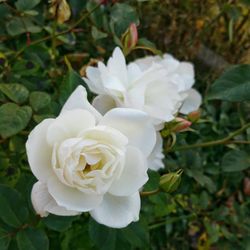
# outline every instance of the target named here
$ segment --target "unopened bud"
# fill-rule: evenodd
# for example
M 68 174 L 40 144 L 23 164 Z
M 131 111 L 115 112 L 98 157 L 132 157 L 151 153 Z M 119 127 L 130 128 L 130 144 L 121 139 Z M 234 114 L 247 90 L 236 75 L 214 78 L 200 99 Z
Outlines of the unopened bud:
M 137 28 L 135 23 L 131 23 L 129 27 L 123 35 L 122 37 L 122 41 L 123 47 L 125 51 L 130 52 L 136 45 L 138 41 L 138 35 Z
M 160 182 L 160 189 L 168 193 L 172 193 L 173 192 L 177 189 L 180 184 L 181 180 L 181 177 L 183 170 L 182 171 L 181 169 L 176 172 L 166 174 L 162 176 L 161 175 Z
M 172 132 L 181 132 L 185 130 L 191 126 L 192 124 L 193 123 L 189 121 L 179 117 L 178 117 L 173 121 L 175 124 L 172 129 Z
M 199 120 L 199 119 L 201 115 L 201 110 L 200 109 L 195 111 L 194 111 L 188 114 L 187 118 L 189 118 L 187 119 L 193 123 Z

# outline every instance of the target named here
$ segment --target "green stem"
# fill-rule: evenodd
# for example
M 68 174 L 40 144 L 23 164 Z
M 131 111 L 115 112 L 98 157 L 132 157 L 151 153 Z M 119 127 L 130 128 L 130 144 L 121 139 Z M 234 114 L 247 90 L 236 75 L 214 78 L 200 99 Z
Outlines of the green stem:
M 54 62 L 56 58 L 56 35 L 55 37 L 56 33 L 57 23 L 55 20 L 52 27 L 52 37 L 51 42 L 52 40 L 52 58 Z
M 227 144 L 231 139 L 237 135 L 241 134 L 244 131 L 248 128 L 250 127 L 250 123 L 247 123 L 239 129 L 235 131 L 228 136 L 222 139 L 217 140 L 213 141 L 205 142 L 191 145 L 179 146 L 169 150 L 172 151 L 178 151 L 191 149 L 195 148 L 206 147 L 215 146 L 213 145 Z M 246 145 L 245 141 L 244 142 Z M 240 142 L 239 140 L 238 142 Z
M 29 46 L 25 46 L 16 52 L 16 53 L 13 59 L 14 59 L 21 55 L 25 50 L 26 49 L 31 46 L 35 45 L 48 40 L 53 39 L 59 36 L 66 34 L 70 32 L 76 27 L 84 20 L 88 17 L 97 9 L 98 9 L 101 4 L 98 4 L 90 11 L 84 15 L 72 25 L 67 29 L 61 32 L 56 33 L 31 42 Z
M 148 228 L 150 229 L 148 230 L 152 230 L 165 225 L 168 224 L 184 220 L 194 218 L 197 216 L 194 214 L 188 214 L 190 215 L 185 215 L 178 217 L 173 217 L 168 220 L 167 219 L 167 218 L 162 221 L 161 221 L 154 223 L 150 224 Z
M 160 192 L 160 189 L 156 189 L 156 190 L 141 192 L 140 191 L 140 196 L 144 197 L 154 195 Z
M 151 52 L 156 55 L 162 54 L 161 53 L 159 50 L 145 46 L 138 46 L 134 47 L 133 49 L 131 49 L 130 53 L 132 50 L 142 49 L 143 50 L 147 50 Z

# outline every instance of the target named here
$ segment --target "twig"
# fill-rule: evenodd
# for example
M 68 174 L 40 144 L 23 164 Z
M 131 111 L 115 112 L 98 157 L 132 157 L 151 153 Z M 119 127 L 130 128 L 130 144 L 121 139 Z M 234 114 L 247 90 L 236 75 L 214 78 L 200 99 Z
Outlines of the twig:
M 239 134 L 240 134 L 248 128 L 250 127 L 250 123 L 247 123 L 239 129 L 235 131 L 228 136 L 222 139 L 213 141 L 206 142 L 195 144 L 182 146 L 176 147 L 172 149 L 168 150 L 171 151 L 178 151 L 185 150 L 202 147 L 206 147 L 223 144 L 228 144 L 229 141 L 234 137 Z M 247 141 L 232 141 L 232 143 L 238 143 L 243 142 L 243 144 L 249 144 L 249 142 Z

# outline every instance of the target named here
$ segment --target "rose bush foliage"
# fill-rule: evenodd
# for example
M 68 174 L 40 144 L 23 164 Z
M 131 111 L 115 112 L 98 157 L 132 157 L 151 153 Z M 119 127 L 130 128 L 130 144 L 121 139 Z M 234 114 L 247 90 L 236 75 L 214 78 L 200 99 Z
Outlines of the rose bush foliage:
M 102 1 L 99 6 L 97 1 L 53 1 L 49 3 L 37 0 L 9 0 L 0 2 L 0 181 L 0 249 L 110 249 L 248 249 L 250 240 L 249 174 L 249 61 L 247 57 L 247 44 L 241 45 L 248 37 L 247 1 L 215 3 L 195 3 L 191 1 L 172 3 L 145 1 Z M 200 106 L 201 110 L 191 112 Z M 112 171 L 105 176 L 105 170 Z M 118 230 L 112 227 L 125 227 Z

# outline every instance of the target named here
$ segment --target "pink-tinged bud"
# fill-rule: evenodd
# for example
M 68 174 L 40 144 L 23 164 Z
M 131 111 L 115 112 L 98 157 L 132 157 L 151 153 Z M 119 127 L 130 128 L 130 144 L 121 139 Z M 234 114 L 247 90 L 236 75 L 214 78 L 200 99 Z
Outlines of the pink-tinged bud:
M 175 124 L 172 129 L 172 132 L 181 132 L 185 130 L 191 126 L 192 124 L 193 123 L 189 121 L 179 117 L 177 117 L 174 121 Z
M 201 110 L 200 109 L 195 111 L 194 111 L 188 114 L 187 116 L 188 120 L 194 123 L 195 122 L 199 120 L 201 115 Z
M 128 41 L 128 47 L 131 48 L 135 46 L 137 44 L 138 40 L 138 34 L 137 27 L 135 23 L 131 23 L 129 29 L 129 37 L 130 39 Z
M 129 27 L 124 34 L 123 33 L 122 40 L 123 48 L 126 53 L 129 53 L 136 45 L 138 41 L 138 34 L 137 27 L 135 23 L 131 23 Z

